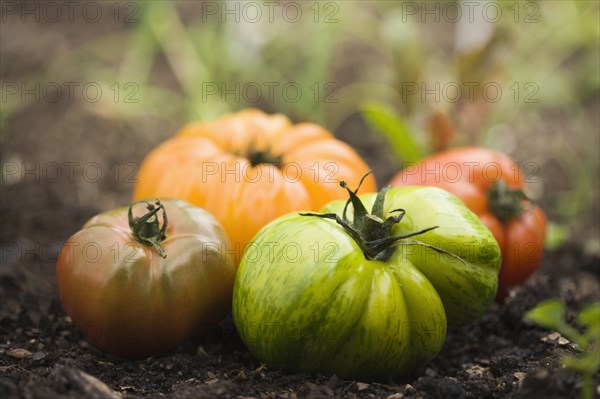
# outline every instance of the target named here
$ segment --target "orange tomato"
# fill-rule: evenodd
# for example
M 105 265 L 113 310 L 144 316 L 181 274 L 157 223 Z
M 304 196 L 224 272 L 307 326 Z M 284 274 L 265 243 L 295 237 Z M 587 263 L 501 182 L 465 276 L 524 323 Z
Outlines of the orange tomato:
M 499 276 L 499 284 L 497 300 L 502 301 L 506 296 L 509 288 L 523 283 L 541 265 L 547 221 L 543 211 L 524 196 L 525 183 L 524 178 L 517 164 L 508 155 L 477 147 L 464 147 L 453 149 L 435 154 L 416 165 L 410 165 L 401 171 L 392 179 L 391 184 L 396 186 L 415 185 L 428 185 L 443 188 L 457 196 L 480 218 L 493 234 L 502 249 L 503 261 Z
M 223 225 L 234 247 L 237 264 L 242 251 L 259 229 L 272 220 L 286 213 L 302 210 L 316 211 L 332 200 L 344 198 L 345 192 L 339 189 L 339 181 L 344 180 L 354 187 L 370 169 L 350 146 L 338 140 L 322 127 L 311 123 L 292 124 L 286 116 L 280 114 L 268 115 L 257 109 L 247 109 L 213 121 L 192 123 L 185 127 L 173 138 L 160 145 L 147 156 L 141 165 L 133 199 L 153 197 L 171 197 L 184 199 L 211 212 Z M 364 192 L 377 191 L 374 177 L 368 176 L 362 186 Z

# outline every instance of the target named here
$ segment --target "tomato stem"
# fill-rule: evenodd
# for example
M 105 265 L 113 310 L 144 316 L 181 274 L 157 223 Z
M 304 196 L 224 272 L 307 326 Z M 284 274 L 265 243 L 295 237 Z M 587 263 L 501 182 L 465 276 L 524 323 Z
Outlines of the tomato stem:
M 257 149 L 255 145 L 251 145 L 246 155 L 246 156 L 253 168 L 260 164 L 271 164 L 277 166 L 275 167 L 281 168 L 282 162 L 281 156 L 276 156 L 272 154 L 269 148 L 261 150 Z
M 530 201 L 528 197 L 519 189 L 512 189 L 508 187 L 505 181 L 501 179 L 497 182 L 492 187 L 488 192 L 488 197 L 489 207 L 492 213 L 503 223 L 509 220 L 520 216 L 524 211 L 523 201 Z
M 131 228 L 132 234 L 136 240 L 147 245 L 152 245 L 158 252 L 161 257 L 166 258 L 167 254 L 166 253 L 160 244 L 160 242 L 166 238 L 166 230 L 168 222 L 166 211 L 163 204 L 156 198 L 156 203 L 153 204 L 146 201 L 138 201 L 131 204 L 129 208 L 128 215 L 129 227 Z M 147 213 L 140 217 L 133 217 L 132 208 L 139 203 L 145 203 L 148 211 Z M 163 223 L 161 227 L 157 214 L 162 209 Z
M 340 182 L 340 186 L 348 191 L 349 196 L 342 213 L 341 217 L 334 213 L 321 214 L 311 213 L 301 213 L 302 216 L 313 216 L 335 220 L 358 244 L 367 259 L 386 261 L 393 255 L 396 245 L 402 240 L 439 228 L 435 226 L 403 235 L 392 235 L 392 228 L 403 219 L 406 211 L 400 208 L 392 210 L 389 214 L 396 214 L 384 218 L 384 207 L 385 197 L 391 186 L 384 187 L 377 195 L 370 215 L 357 194 L 364 180 L 372 172 L 368 172 L 361 180 L 356 190 L 350 190 L 344 181 Z M 406 244 L 420 244 L 446 254 L 456 257 L 455 255 L 433 246 L 413 240 L 407 240 Z M 353 207 L 353 217 L 351 221 L 347 216 L 347 209 L 351 202 Z

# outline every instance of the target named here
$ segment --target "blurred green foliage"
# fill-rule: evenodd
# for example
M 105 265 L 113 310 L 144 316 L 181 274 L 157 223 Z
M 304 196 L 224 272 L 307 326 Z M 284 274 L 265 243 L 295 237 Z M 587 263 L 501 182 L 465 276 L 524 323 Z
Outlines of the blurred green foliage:
M 191 120 L 207 119 L 250 106 L 289 115 L 292 119 L 318 122 L 337 133 L 343 124 L 356 116 L 368 121 L 363 140 L 375 137 L 390 143 L 387 149 L 396 169 L 432 151 L 431 135 L 427 135 L 427 122 L 434 111 L 447 116 L 457 131 L 453 144 L 480 144 L 511 153 L 518 161 L 535 163 L 530 196 L 541 201 L 563 231 L 597 217 L 599 174 L 598 94 L 600 89 L 599 3 L 594 1 L 561 0 L 557 1 L 473 2 L 390 1 L 292 2 L 301 8 L 302 18 L 292 22 L 282 16 L 285 2 L 277 2 L 271 15 L 265 2 L 255 2 L 261 9 L 261 19 L 241 12 L 245 2 L 188 2 L 140 1 L 136 22 L 81 43 L 78 48 L 58 54 L 51 63 L 28 78 L 33 81 L 79 80 L 100 82 L 108 87 L 115 82 L 135 82 L 129 86 L 121 86 L 119 96 L 135 98 L 138 102 L 112 101 L 108 97 L 90 106 L 91 112 L 132 123 L 149 115 L 181 125 Z M 4 102 L 0 120 L 2 125 L 27 104 L 16 98 Z M 239 8 L 238 15 L 222 11 Z
M 581 353 L 577 356 L 563 356 L 562 361 L 566 367 L 583 376 L 582 399 L 591 399 L 595 396 L 594 389 L 593 376 L 600 368 L 600 302 L 595 302 L 588 305 L 579 313 L 576 319 L 577 324 L 583 327 L 581 334 L 578 329 L 567 323 L 566 318 L 566 307 L 562 299 L 550 299 L 539 304 L 525 314 L 524 319 L 543 327 L 557 331 L 577 345 Z
M 426 154 L 421 145 L 415 140 L 415 136 L 402 118 L 397 115 L 391 110 L 379 104 L 366 104 L 363 108 L 362 113 L 369 123 L 379 132 L 384 135 L 391 145 L 394 152 L 398 157 L 406 162 L 416 162 L 423 158 Z

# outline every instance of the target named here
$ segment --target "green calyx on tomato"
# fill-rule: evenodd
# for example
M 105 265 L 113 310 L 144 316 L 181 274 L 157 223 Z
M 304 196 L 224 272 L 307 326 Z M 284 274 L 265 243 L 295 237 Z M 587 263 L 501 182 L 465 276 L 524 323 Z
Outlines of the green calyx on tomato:
M 131 204 L 128 211 L 128 222 L 132 232 L 133 237 L 139 242 L 148 245 L 153 245 L 163 259 L 168 256 L 160 244 L 166 237 L 166 231 L 168 223 L 166 211 L 160 200 L 156 199 L 155 205 L 145 201 L 138 201 Z M 148 210 L 147 213 L 140 217 L 133 217 L 132 210 L 134 205 L 139 203 L 145 203 Z M 163 223 L 160 227 L 160 223 L 156 215 L 162 209 Z
M 528 197 L 519 189 L 513 189 L 509 188 L 504 180 L 501 179 L 494 184 L 487 194 L 488 198 L 490 211 L 503 223 L 511 219 L 519 217 L 525 210 L 522 204 L 524 200 L 530 201 Z
M 301 213 L 300 216 L 312 216 L 335 220 L 357 243 L 368 260 L 388 261 L 395 251 L 395 246 L 402 240 L 419 235 L 438 228 L 440 226 L 434 226 L 410 233 L 399 235 L 393 235 L 392 230 L 397 223 L 401 222 L 406 213 L 406 209 L 398 208 L 390 211 L 389 214 L 398 213 L 398 215 L 391 215 L 384 219 L 384 207 L 385 197 L 391 186 L 386 186 L 377 193 L 370 215 L 357 194 L 363 181 L 371 172 L 368 172 L 361 180 L 356 190 L 352 191 L 347 186 L 347 182 L 341 181 L 340 186 L 348 191 L 349 197 L 343 210 L 342 218 L 335 213 L 320 214 L 316 213 Z M 423 245 L 442 253 L 455 257 L 462 261 L 460 257 L 436 247 L 414 240 L 408 240 L 403 243 L 410 244 Z M 347 216 L 347 208 L 351 202 L 353 207 L 353 219 L 349 220 Z

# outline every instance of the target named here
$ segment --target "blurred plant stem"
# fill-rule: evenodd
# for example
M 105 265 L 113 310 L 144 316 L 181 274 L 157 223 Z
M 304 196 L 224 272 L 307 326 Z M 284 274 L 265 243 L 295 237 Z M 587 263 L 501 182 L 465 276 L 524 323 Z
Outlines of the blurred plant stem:
M 211 119 L 231 110 L 225 103 L 216 101 L 208 103 L 203 99 L 202 82 L 209 82 L 213 80 L 186 28 L 181 21 L 173 3 L 167 2 L 152 2 L 147 5 L 145 22 L 157 41 L 182 89 L 188 98 L 186 109 L 186 113 L 189 119 Z M 144 29 L 143 24 L 139 29 Z

